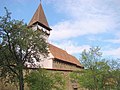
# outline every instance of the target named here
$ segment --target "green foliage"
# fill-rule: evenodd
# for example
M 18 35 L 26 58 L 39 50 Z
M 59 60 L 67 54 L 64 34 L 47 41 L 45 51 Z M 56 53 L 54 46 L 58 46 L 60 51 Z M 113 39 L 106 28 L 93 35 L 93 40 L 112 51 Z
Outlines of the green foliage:
M 30 73 L 26 80 L 27 81 L 30 88 L 30 90 L 51 90 L 52 84 L 53 82 L 50 77 L 49 73 L 44 70 L 40 70 L 38 71 L 34 71 Z
M 65 80 L 63 78 L 62 74 L 49 71 L 47 71 L 43 69 L 40 69 L 36 71 L 32 71 L 26 78 L 26 82 L 27 82 L 30 89 L 31 90 L 64 90 L 65 86 Z
M 81 59 L 81 63 L 84 65 L 85 69 L 91 68 L 92 69 L 94 65 L 95 67 L 96 62 L 99 61 L 100 61 L 102 54 L 100 51 L 100 48 L 98 47 L 94 47 L 89 49 L 91 50 L 87 52 L 86 50 L 83 51 L 81 55 L 82 56 Z
M 1 70 L 0 77 L 2 77 L 7 78 L 9 82 L 14 82 L 19 81 L 20 85 L 19 85 L 21 89 L 19 90 L 23 90 L 24 86 L 23 79 L 23 70 L 25 66 L 26 62 L 34 63 L 33 59 L 36 59 L 37 61 L 41 60 L 40 57 L 40 55 L 46 56 L 47 54 L 47 46 L 46 42 L 42 36 L 44 34 L 37 30 L 35 31 L 31 30 L 33 29 L 28 28 L 26 24 L 25 25 L 23 21 L 15 20 L 11 20 L 11 18 L 10 14 L 6 8 L 5 7 L 6 13 L 6 15 L 2 17 L 0 17 L 0 41 L 1 39 L 0 48 L 0 72 Z
M 79 77 L 79 83 L 86 88 L 88 88 L 94 90 L 99 90 L 103 89 L 105 82 L 106 75 L 107 77 L 109 74 L 109 66 L 104 62 L 98 62 L 97 64 L 96 62 L 96 67 L 93 68 L 95 69 L 88 69 L 84 70 L 83 74 Z
M 110 81 L 113 83 L 112 88 L 115 88 L 115 90 L 120 90 L 120 59 L 115 59 L 117 60 L 112 60 L 110 64 L 109 64 L 111 68 L 111 73 L 110 73 L 113 79 L 113 81 Z
M 90 50 L 88 51 L 85 50 L 83 51 L 81 57 L 82 55 L 81 62 L 85 68 L 82 72 L 83 73 L 78 74 L 76 73 L 72 74 L 72 78 L 77 79 L 78 83 L 79 81 L 80 86 L 84 86 L 83 87 L 88 89 L 91 90 L 118 90 L 120 89 L 120 69 L 119 65 L 119 59 L 117 60 L 115 61 L 115 60 L 111 62 L 109 60 L 109 63 L 106 59 L 102 59 L 102 53 L 100 52 L 100 48 L 98 47 L 93 47 L 95 48 L 90 48 Z M 117 61 L 118 61 L 117 63 L 116 61 Z

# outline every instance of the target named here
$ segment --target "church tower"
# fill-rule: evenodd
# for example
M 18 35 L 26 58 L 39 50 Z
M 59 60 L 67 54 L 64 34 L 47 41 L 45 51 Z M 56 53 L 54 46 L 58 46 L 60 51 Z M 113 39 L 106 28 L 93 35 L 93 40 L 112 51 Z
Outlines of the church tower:
M 45 33 L 45 39 L 47 40 L 50 34 L 50 31 L 53 29 L 50 28 L 45 15 L 42 7 L 42 4 L 40 3 L 36 11 L 28 25 L 30 27 L 34 30 L 40 30 Z
M 42 4 L 40 3 L 36 11 L 28 25 L 28 27 L 32 28 L 34 31 L 38 30 L 44 33 L 46 35 L 44 36 L 43 34 L 43 36 L 46 40 L 46 41 L 48 44 L 48 52 L 49 52 L 47 57 L 44 57 L 40 56 L 40 61 L 35 60 L 34 63 L 34 67 L 31 63 L 27 62 L 26 64 L 28 68 L 40 68 L 38 67 L 45 68 L 47 70 L 49 70 L 55 72 L 59 72 L 63 74 L 68 77 L 68 80 L 66 82 L 66 89 L 64 90 L 82 90 L 77 88 L 79 88 L 79 87 L 78 83 L 75 81 L 71 82 L 71 80 L 69 76 L 70 73 L 74 71 L 80 71 L 84 68 L 77 59 L 78 58 L 76 58 L 68 53 L 66 51 L 59 48 L 53 45 L 48 42 L 48 38 L 50 34 L 51 29 L 52 30 L 49 26 L 45 15 L 42 7 Z

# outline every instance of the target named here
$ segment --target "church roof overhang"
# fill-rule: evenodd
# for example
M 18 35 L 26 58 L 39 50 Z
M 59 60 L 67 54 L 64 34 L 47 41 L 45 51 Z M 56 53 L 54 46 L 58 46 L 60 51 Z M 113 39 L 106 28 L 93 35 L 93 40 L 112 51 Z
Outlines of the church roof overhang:
M 37 24 L 41 26 L 50 31 L 53 30 L 51 28 L 46 26 L 46 25 L 43 24 L 38 21 L 35 22 L 31 25 L 28 26 L 32 27 L 30 26 Z

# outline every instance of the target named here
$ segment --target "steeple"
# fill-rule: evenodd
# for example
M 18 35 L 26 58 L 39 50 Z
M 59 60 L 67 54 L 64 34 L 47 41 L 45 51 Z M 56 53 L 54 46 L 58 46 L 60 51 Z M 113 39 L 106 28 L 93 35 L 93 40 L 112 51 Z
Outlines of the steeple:
M 30 21 L 28 26 L 32 27 L 32 26 L 37 24 L 42 27 L 50 31 L 51 29 L 48 24 L 47 20 L 42 7 L 42 4 L 40 3 L 36 11 L 31 20 L 32 21 Z

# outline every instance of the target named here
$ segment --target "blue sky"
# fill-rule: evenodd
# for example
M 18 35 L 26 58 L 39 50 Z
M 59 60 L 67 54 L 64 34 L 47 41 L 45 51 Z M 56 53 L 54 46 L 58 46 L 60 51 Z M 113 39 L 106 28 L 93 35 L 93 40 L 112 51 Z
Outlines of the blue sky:
M 89 49 L 90 47 L 97 46 L 101 47 L 101 51 L 102 51 L 104 56 L 109 58 L 110 57 L 120 58 L 120 0 L 42 0 L 42 4 L 48 21 L 51 28 L 53 29 L 50 36 L 49 41 L 50 42 L 65 50 L 69 53 L 75 55 L 78 59 L 79 57 L 81 52 L 85 49 Z M 24 22 L 28 23 L 31 19 L 39 4 L 40 0 L 0 0 L 0 15 L 4 14 L 4 8 L 5 6 L 9 9 L 8 10 L 12 12 L 12 18 L 22 20 L 23 18 Z

